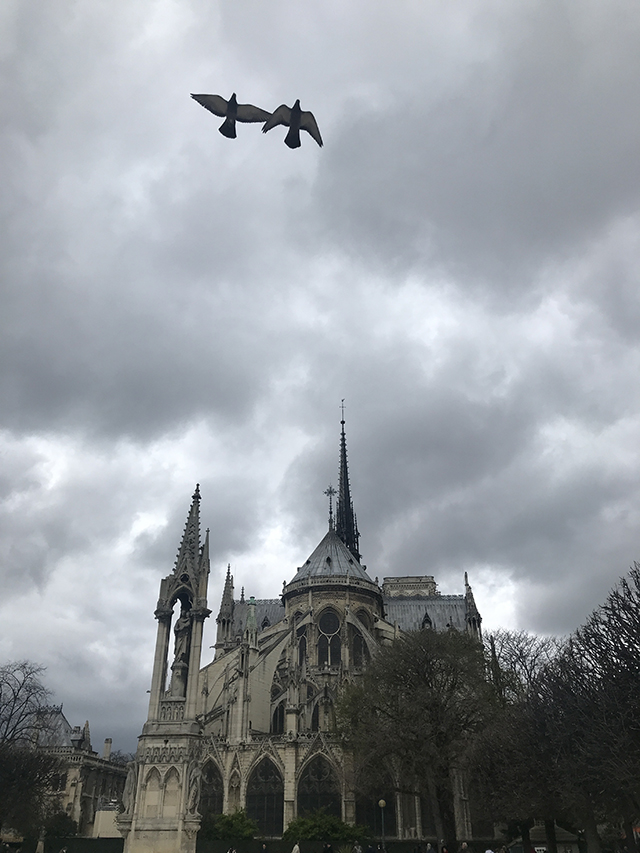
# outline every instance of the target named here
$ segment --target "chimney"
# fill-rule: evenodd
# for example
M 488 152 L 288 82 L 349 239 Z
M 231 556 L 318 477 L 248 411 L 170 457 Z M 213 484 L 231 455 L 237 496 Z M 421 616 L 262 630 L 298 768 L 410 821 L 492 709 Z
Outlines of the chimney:
M 105 738 L 104 744 L 103 759 L 109 761 L 110 757 L 112 745 L 112 738 Z

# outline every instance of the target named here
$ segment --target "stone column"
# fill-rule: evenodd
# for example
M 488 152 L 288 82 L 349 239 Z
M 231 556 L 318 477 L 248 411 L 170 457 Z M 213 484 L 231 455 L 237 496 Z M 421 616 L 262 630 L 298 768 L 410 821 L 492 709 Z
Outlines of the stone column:
M 284 777 L 284 800 L 283 831 L 285 831 L 289 825 L 296 817 L 296 803 L 295 799 L 296 793 L 296 759 L 297 745 L 295 739 L 286 745 L 284 753 L 285 770 Z
M 198 712 L 198 701 L 200 697 L 198 693 L 203 627 L 204 620 L 211 612 L 205 608 L 193 608 L 191 612 L 192 616 L 191 641 L 187 681 L 186 701 L 184 719 L 195 719 Z
M 158 622 L 157 636 L 151 685 L 148 717 L 148 721 L 156 721 L 159 716 L 159 706 L 165 686 L 169 636 L 172 613 L 172 609 L 158 609 L 155 614 Z

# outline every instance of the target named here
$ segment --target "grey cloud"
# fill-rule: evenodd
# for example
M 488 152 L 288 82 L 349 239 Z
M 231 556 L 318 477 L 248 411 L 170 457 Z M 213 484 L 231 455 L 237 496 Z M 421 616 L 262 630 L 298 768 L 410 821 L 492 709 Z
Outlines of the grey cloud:
M 438 98 L 426 88 L 426 80 L 416 79 L 414 88 L 397 94 L 392 105 L 376 110 L 346 106 L 334 145 L 327 148 L 314 198 L 323 217 L 322 225 L 348 253 L 357 245 L 361 256 L 393 270 L 398 263 L 406 268 L 444 265 L 469 277 L 505 278 L 511 288 L 527 288 L 539 265 L 575 252 L 617 218 L 637 208 L 640 184 L 636 153 L 640 139 L 640 121 L 629 105 L 637 101 L 639 72 L 636 45 L 637 17 L 628 10 L 619 27 L 590 24 L 595 10 L 588 4 L 578 10 L 544 3 L 526 18 L 527 33 L 514 33 L 514 44 L 503 43 L 484 63 L 469 67 L 456 92 Z
M 633 558 L 638 501 L 637 471 L 637 161 L 638 11 L 634 3 L 489 3 L 484 5 L 382 4 L 210 4 L 205 8 L 182 0 L 168 8 L 140 1 L 107 11 L 93 4 L 13 4 L 2 49 L 1 231 L 0 396 L 7 441 L 0 474 L 0 524 L 6 621 L 15 602 L 28 601 L 53 636 L 17 624 L 8 640 L 27 654 L 46 654 L 52 686 L 76 723 L 90 716 L 97 739 L 112 734 L 132 745 L 142 722 L 152 653 L 157 583 L 172 567 L 194 483 L 202 482 L 202 526 L 212 526 L 212 607 L 228 558 L 239 579 L 260 565 L 267 538 L 276 529 L 295 558 L 250 580 L 274 596 L 327 527 L 324 488 L 337 477 L 339 402 L 345 396 L 353 492 L 366 560 L 373 575 L 426 571 L 459 590 L 462 570 L 483 565 L 512 580 L 521 627 L 567 632 L 593 607 Z M 265 107 L 299 98 L 317 117 L 327 145 L 290 152 L 276 136 L 248 127 L 230 144 L 188 92 L 233 92 Z M 160 516 L 134 536 L 130 530 L 139 513 Z M 45 467 L 54 461 L 62 467 L 57 481 Z

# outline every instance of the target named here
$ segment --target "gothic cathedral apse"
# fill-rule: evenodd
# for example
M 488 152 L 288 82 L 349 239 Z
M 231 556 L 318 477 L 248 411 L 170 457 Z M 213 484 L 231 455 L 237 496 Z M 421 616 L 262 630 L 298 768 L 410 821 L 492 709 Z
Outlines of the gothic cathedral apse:
M 352 790 L 349 755 L 334 731 L 334 707 L 342 684 L 357 678 L 380 644 L 390 644 L 402 631 L 424 629 L 466 631 L 480 638 L 481 618 L 465 575 L 465 594 L 440 596 L 433 576 L 391 577 L 373 581 L 361 561 L 358 529 L 350 493 L 344 419 L 341 423 L 338 491 L 326 490 L 330 501 L 329 528 L 315 549 L 274 599 L 235 598 L 233 577 L 228 567 L 217 618 L 217 633 L 213 659 L 201 666 L 203 623 L 208 616 L 209 535 L 201 542 L 199 488 L 194 494 L 174 569 L 162 582 L 155 615 L 158 625 L 148 714 L 128 776 L 118 825 L 125 839 L 125 853 L 193 853 L 202 817 L 208 812 L 229 813 L 244 807 L 265 837 L 279 837 L 293 818 L 321 809 L 349 823 L 372 824 L 376 810 Z M 387 804 L 387 836 L 413 839 L 430 833 L 430 808 L 417 797 L 400 792 L 391 775 L 380 782 Z M 461 838 L 472 834 L 463 795 L 454 805 Z

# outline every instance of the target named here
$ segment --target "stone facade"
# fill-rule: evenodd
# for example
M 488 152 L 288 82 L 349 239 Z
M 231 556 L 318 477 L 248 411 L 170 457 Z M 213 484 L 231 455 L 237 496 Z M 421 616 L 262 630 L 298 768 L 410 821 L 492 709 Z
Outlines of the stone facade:
M 87 720 L 84 726 L 70 726 L 60 707 L 56 706 L 48 710 L 45 727 L 39 737 L 38 748 L 53 754 L 60 759 L 63 768 L 57 776 L 51 795 L 58 809 L 66 813 L 77 824 L 79 836 L 90 837 L 97 834 L 96 821 L 105 823 L 105 817 L 100 817 L 101 811 L 113 811 L 122 797 L 127 771 L 124 765 L 111 760 L 111 739 L 105 739 L 102 757 L 92 749 L 89 724 Z M 104 828 L 100 834 L 106 835 Z
M 124 853 L 193 853 L 202 815 L 246 809 L 266 837 L 278 837 L 295 817 L 319 808 L 349 823 L 373 823 L 379 818 L 377 807 L 357 796 L 351 758 L 334 732 L 336 700 L 343 685 L 357 679 L 379 646 L 392 643 L 404 629 L 464 630 L 480 638 L 480 619 L 467 578 L 463 595 L 442 597 L 432 576 L 385 578 L 382 587 L 368 575 L 359 555 L 359 535 L 350 496 L 343 422 L 341 438 L 340 483 L 334 524 L 331 488 L 329 530 L 277 599 L 235 598 L 233 576 L 228 568 L 218 615 L 214 659 L 201 667 L 202 623 L 211 614 L 207 608 L 208 532 L 201 546 L 199 525 L 200 495 L 196 488 L 174 571 L 162 581 L 157 609 L 158 629 L 148 717 L 127 780 L 118 825 L 126 840 Z M 379 783 L 386 803 L 385 826 L 388 837 L 415 838 L 431 834 L 430 808 L 415 795 L 398 793 L 391 767 Z M 460 838 L 472 833 L 461 779 L 455 805 Z

